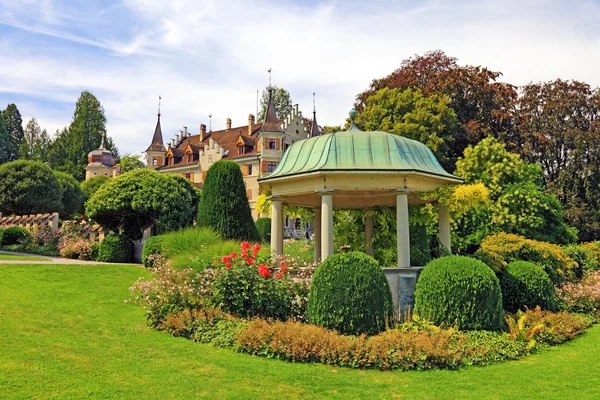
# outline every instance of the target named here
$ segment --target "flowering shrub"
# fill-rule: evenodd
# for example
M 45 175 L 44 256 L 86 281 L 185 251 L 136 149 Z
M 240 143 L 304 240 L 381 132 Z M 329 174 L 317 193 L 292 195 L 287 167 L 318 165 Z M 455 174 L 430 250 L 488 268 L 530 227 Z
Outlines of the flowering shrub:
M 192 310 L 203 307 L 214 278 L 214 270 L 208 269 L 200 274 L 191 269 L 175 270 L 168 267 L 162 259 L 154 259 L 153 280 L 138 279 L 130 289 L 132 293 L 130 300 L 135 303 L 139 304 L 144 308 L 148 320 L 152 326 L 159 327 L 168 315 L 186 309 Z
M 49 226 L 45 226 L 36 229 L 33 231 L 33 235 L 35 243 L 40 246 L 49 246 L 57 248 L 59 240 L 61 237 L 61 231 L 58 229 L 53 229 Z
M 581 281 L 574 283 L 567 283 L 557 289 L 556 295 L 558 300 L 562 307 L 568 311 L 592 314 L 600 317 L 600 271 L 586 273 Z
M 61 257 L 74 259 L 87 260 L 93 260 L 93 242 L 74 232 L 69 232 L 61 237 L 58 242 L 58 250 Z
M 257 263 L 256 257 L 260 248 L 260 244 L 255 244 L 252 248 L 248 242 L 242 242 L 240 254 L 234 252 L 222 257 L 222 267 L 217 270 L 212 290 L 211 304 L 225 312 L 244 318 L 262 317 L 283 320 L 291 318 L 300 319 L 304 318 L 306 303 L 307 289 L 304 285 L 293 283 L 288 275 L 288 268 L 283 260 L 275 267 L 262 263 Z

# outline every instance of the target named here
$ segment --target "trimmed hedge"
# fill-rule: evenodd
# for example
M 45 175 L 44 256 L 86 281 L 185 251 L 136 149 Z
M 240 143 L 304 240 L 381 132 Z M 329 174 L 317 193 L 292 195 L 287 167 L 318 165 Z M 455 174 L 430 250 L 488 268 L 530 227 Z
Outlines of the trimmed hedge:
M 133 243 L 130 238 L 119 234 L 109 234 L 101 241 L 98 251 L 98 261 L 107 262 L 126 263 L 131 261 L 133 254 Z
M 144 245 L 142 253 L 142 261 L 143 265 L 147 268 L 152 268 L 153 264 L 153 260 L 148 260 L 148 256 L 156 254 L 162 254 L 164 250 L 163 245 L 161 241 L 163 236 L 152 236 L 147 239 Z
M 384 330 L 392 323 L 393 309 L 391 293 L 388 283 L 379 265 L 375 259 L 361 252 L 352 252 L 344 254 L 336 254 L 326 259 L 317 269 L 311 283 L 308 304 L 308 319 L 310 323 L 339 331 L 344 334 L 358 335 L 363 334 L 375 334 Z
M 545 310 L 555 311 L 556 307 L 554 285 L 544 270 L 534 263 L 523 261 L 516 261 L 509 264 L 507 269 L 500 278 L 500 284 L 502 292 L 503 306 L 506 311 L 515 312 L 519 310 L 532 309 L 538 306 Z
M 432 261 L 423 269 L 417 282 L 415 294 L 415 314 L 430 320 L 437 325 L 455 326 L 462 330 L 500 330 L 503 326 L 502 295 L 498 279 L 492 270 L 479 260 L 462 256 L 447 256 Z
M 265 242 L 270 242 L 271 234 L 271 218 L 260 218 L 255 223 L 260 236 L 262 241 Z
M 558 245 L 527 239 L 521 236 L 512 234 L 502 233 L 488 236 L 484 239 L 479 250 L 475 253 L 475 257 L 486 263 L 491 268 L 500 276 L 507 267 L 510 262 L 519 260 L 532 262 L 542 267 L 554 284 L 558 284 L 575 277 L 575 271 L 577 267 L 577 263 L 570 258 Z
M 221 160 L 213 164 L 207 172 L 203 187 L 202 196 L 198 210 L 197 226 L 202 227 L 208 227 L 215 230 L 225 240 L 231 239 L 258 242 L 261 238 L 253 221 L 240 166 L 233 161 Z
M 12 245 L 29 244 L 33 242 L 33 236 L 29 230 L 23 227 L 15 226 L 4 229 L 2 233 L 2 246 Z

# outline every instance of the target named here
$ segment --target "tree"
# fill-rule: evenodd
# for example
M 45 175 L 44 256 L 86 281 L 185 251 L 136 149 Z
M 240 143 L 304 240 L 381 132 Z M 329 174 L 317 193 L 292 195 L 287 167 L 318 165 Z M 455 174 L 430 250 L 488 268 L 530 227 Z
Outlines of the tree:
M 62 194 L 60 184 L 49 167 L 39 162 L 23 160 L 18 160 L 0 165 L 0 211 L 4 214 L 25 215 L 29 214 L 58 212 L 62 207 Z
M 11 139 L 10 154 L 9 160 L 16 160 L 19 156 L 19 148 L 23 139 L 24 134 L 21 115 L 17 107 L 14 103 L 10 103 L 2 113 L 2 118 L 6 127 L 6 129 Z
M 565 209 L 567 221 L 579 229 L 582 241 L 600 240 L 600 170 L 599 166 L 600 152 L 600 89 L 593 90 L 587 83 L 576 81 L 566 81 L 558 79 L 554 81 L 524 85 L 517 105 L 520 137 L 520 152 L 528 162 L 539 163 L 543 169 L 546 187 L 558 196 Z
M 84 195 L 84 199 L 86 200 L 92 197 L 92 196 L 100 187 L 111 179 L 107 176 L 103 175 L 100 175 L 87 180 L 80 183 L 80 187 Z
M 24 131 L 24 135 L 19 151 L 20 158 L 37 161 L 46 162 L 48 158 L 48 153 L 50 146 L 50 139 L 46 130 L 41 130 L 37 120 L 35 118 L 31 118 L 27 124 Z
M 202 197 L 198 211 L 197 225 L 212 228 L 221 235 L 223 239 L 233 239 L 260 242 L 260 237 L 253 221 L 242 175 L 239 165 L 233 161 L 221 160 L 212 165 L 207 172 L 203 188 Z
M 464 178 L 467 184 L 483 184 L 489 191 L 490 203 L 470 210 L 454 220 L 454 240 L 458 247 L 467 251 L 475 249 L 487 235 L 501 232 L 518 234 L 537 240 L 561 244 L 571 243 L 577 240 L 577 234 L 565 224 L 562 207 L 556 196 L 544 192 L 542 186 L 542 171 L 539 165 L 525 163 L 519 155 L 508 152 L 506 146 L 492 137 L 488 137 L 475 146 L 466 148 L 464 157 L 457 161 L 456 174 Z
M 293 109 L 293 102 L 290 93 L 286 90 L 273 85 L 274 86 L 267 86 L 262 93 L 260 103 L 260 109 L 258 117 L 258 121 L 260 122 L 264 121 L 269 99 L 269 89 L 272 89 L 272 99 L 277 111 L 277 115 L 280 120 L 288 117 L 291 113 Z
M 61 199 L 62 205 L 60 212 L 70 216 L 80 211 L 84 201 L 84 195 L 77 180 L 72 176 L 66 173 L 58 171 L 54 171 L 54 175 L 58 181 L 61 188 L 62 195 Z
M 83 91 L 77 101 L 72 121 L 68 129 L 63 129 L 55 138 L 51 147 L 49 157 L 50 166 L 57 170 L 69 173 L 79 180 L 83 180 L 85 176 L 85 168 L 88 162 L 86 157 L 90 151 L 99 148 L 101 141 L 101 133 L 106 131 L 106 119 L 103 108 L 99 100 L 91 92 Z M 118 152 L 112 141 L 108 136 L 105 140 L 105 148 L 112 151 L 117 158 Z
M 152 227 L 157 235 L 191 226 L 198 206 L 198 198 L 195 190 L 189 181 L 179 176 L 168 174 L 163 174 L 147 169 L 139 169 L 118 176 L 111 179 L 100 187 L 85 204 L 86 215 L 104 227 L 114 230 L 124 229 L 124 234 L 134 240 L 140 239 L 145 229 Z
M 393 89 L 383 88 L 367 99 L 364 109 L 357 117 L 355 122 L 358 127 L 367 130 L 379 130 L 410 138 L 424 143 L 432 150 L 440 162 L 446 169 L 453 170 L 455 161 L 449 151 L 453 144 L 453 133 L 457 125 L 456 115 L 453 109 L 449 107 L 451 101 L 447 96 L 435 93 L 426 98 L 420 89 Z
M 457 160 L 468 145 L 474 145 L 487 135 L 514 137 L 514 102 L 517 96 L 515 88 L 509 84 L 497 82 L 502 73 L 478 66 L 459 66 L 456 58 L 448 56 L 442 51 L 437 50 L 402 61 L 401 67 L 382 79 L 374 79 L 367 90 L 357 95 L 355 109 L 360 112 L 365 108 L 367 99 L 383 88 L 398 89 L 420 88 L 424 96 L 428 97 L 435 93 L 444 94 L 451 100 L 450 107 L 455 111 L 458 122 L 456 130 L 452 132 L 453 139 L 449 151 L 449 159 Z
M 119 163 L 123 173 L 131 171 L 136 169 L 145 168 L 146 164 L 142 160 L 141 155 L 133 154 L 127 154 L 122 156 Z
M 3 118 L 0 118 L 0 164 L 7 162 L 11 160 L 12 149 L 13 143 L 4 123 Z

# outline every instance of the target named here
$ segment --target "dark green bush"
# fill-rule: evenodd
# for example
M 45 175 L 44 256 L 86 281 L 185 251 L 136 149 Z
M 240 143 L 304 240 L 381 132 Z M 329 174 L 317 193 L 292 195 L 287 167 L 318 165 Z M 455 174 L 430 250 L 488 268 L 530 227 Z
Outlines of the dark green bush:
M 61 198 L 62 206 L 60 210 L 61 216 L 65 215 L 70 216 L 80 211 L 84 201 L 85 200 L 84 195 L 80 187 L 80 183 L 70 174 L 58 171 L 53 171 L 54 175 L 58 181 L 61 188 L 62 196 Z
M 545 310 L 553 310 L 556 308 L 553 283 L 549 278 L 546 272 L 539 266 L 530 262 L 522 261 L 516 261 L 509 264 L 508 269 L 500 276 L 500 283 L 502 294 L 503 306 L 506 311 L 515 312 L 520 309 L 533 309 L 538 306 Z
M 271 234 L 271 219 L 269 218 L 260 218 L 255 223 L 259 234 L 263 242 L 270 242 Z
M 0 246 L 2 246 L 2 241 L 3 233 L 4 229 L 2 228 L 0 228 Z
M 13 245 L 26 245 L 32 243 L 33 239 L 33 236 L 29 230 L 23 227 L 16 226 L 4 229 L 2 236 L 2 246 Z
M 417 282 L 415 294 L 415 314 L 430 320 L 437 325 L 455 326 L 462 330 L 497 330 L 503 327 L 502 295 L 498 279 L 492 270 L 481 261 L 463 256 L 446 256 L 430 262 L 423 270 Z
M 108 234 L 100 244 L 98 252 L 98 261 L 107 262 L 125 263 L 131 261 L 133 253 L 133 243 L 128 237 L 118 234 Z
M 584 271 L 594 271 L 600 269 L 600 249 L 593 243 L 584 243 L 580 244 L 574 244 L 561 247 L 566 254 L 566 255 L 576 262 L 579 267 L 574 269 L 575 277 L 580 280 L 583 276 Z
M 198 210 L 197 224 L 201 227 L 210 227 L 220 234 L 223 239 L 229 239 L 246 240 L 252 242 L 257 242 L 261 240 L 260 236 L 253 221 L 242 175 L 239 165 L 233 161 L 221 160 L 212 165 L 207 172 L 203 188 L 201 201 Z
M 164 251 L 163 246 L 161 242 L 163 236 L 153 236 L 148 238 L 144 244 L 142 255 L 142 261 L 143 265 L 147 268 L 152 268 L 153 264 L 152 258 L 148 259 L 148 255 L 160 254 Z
M 375 259 L 361 252 L 351 252 L 344 254 L 336 254 L 326 259 L 317 269 L 313 277 L 309 294 L 308 317 L 310 323 L 339 331 L 340 333 L 356 335 L 365 334 L 375 334 L 386 329 L 386 325 L 392 322 L 393 308 L 390 287 L 379 265 Z

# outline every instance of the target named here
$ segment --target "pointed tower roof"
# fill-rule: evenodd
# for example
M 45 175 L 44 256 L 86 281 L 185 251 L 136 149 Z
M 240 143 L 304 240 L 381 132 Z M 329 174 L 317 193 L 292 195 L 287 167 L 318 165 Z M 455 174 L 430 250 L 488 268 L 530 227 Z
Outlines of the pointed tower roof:
M 166 152 L 166 148 L 165 150 L 162 134 L 162 131 L 160 121 L 160 113 L 158 113 L 158 118 L 155 130 L 151 144 L 148 148 L 147 151 L 159 151 Z
M 320 135 L 320 134 L 316 117 L 315 95 L 315 93 L 314 92 L 313 95 L 313 119 L 311 127 L 311 129 L 309 137 L 315 137 Z
M 272 89 L 273 88 L 269 87 L 269 99 L 267 108 L 265 116 L 265 120 L 263 125 L 260 132 L 283 132 L 281 128 L 277 117 L 277 113 L 272 97 Z

